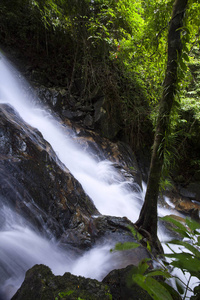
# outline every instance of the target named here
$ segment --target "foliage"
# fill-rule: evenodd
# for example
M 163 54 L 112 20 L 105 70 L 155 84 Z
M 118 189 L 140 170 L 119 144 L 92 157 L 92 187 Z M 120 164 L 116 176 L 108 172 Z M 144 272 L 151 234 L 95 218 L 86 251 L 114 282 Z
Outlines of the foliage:
M 185 275 L 185 272 L 189 272 L 191 276 L 198 277 L 196 278 L 200 279 L 200 254 L 199 250 L 200 244 L 200 224 L 197 222 L 188 218 L 186 218 L 185 222 L 185 226 L 177 221 L 170 217 L 164 217 L 163 220 L 172 222 L 176 226 L 173 230 L 177 232 L 182 236 L 183 240 L 172 240 L 167 244 L 169 248 L 172 252 L 171 254 L 166 254 L 164 256 L 175 259 L 171 263 L 172 267 L 179 268 Z M 170 244 L 175 244 L 184 247 L 179 247 L 180 253 L 176 253 L 170 246 Z
M 32 66 L 42 74 L 41 79 L 45 85 L 60 85 L 68 88 L 70 94 L 80 101 L 90 104 L 97 98 L 103 95 L 105 99 L 104 105 L 111 123 L 116 122 L 118 128 L 115 139 L 122 139 L 130 144 L 134 150 L 150 147 L 153 136 L 152 130 L 157 118 L 157 107 L 161 94 L 167 56 L 167 48 L 166 43 L 169 21 L 174 0 L 147 1 L 137 0 L 98 0 L 94 1 L 84 0 L 35 0 L 31 1 L 19 0 L 2 0 L 0 4 L 0 37 L 3 44 L 13 48 L 19 47 L 20 54 L 30 62 Z M 199 122 L 199 94 L 198 75 L 195 69 L 199 62 L 199 20 L 200 6 L 199 1 L 189 0 L 187 15 L 182 38 L 184 46 L 183 57 L 180 61 L 179 75 L 180 79 L 179 90 L 179 97 L 171 119 L 171 131 L 165 135 L 169 145 L 175 145 L 166 147 L 165 164 L 163 171 L 163 183 L 168 181 L 166 170 L 174 170 L 177 159 L 177 152 L 179 156 L 178 161 L 180 166 L 184 165 L 191 149 L 190 144 L 199 140 L 198 130 Z M 196 163 L 193 158 L 188 167 L 192 170 L 192 165 Z
M 133 282 L 138 284 L 142 288 L 147 291 L 154 300 L 167 299 L 180 299 L 178 296 L 176 291 L 172 288 L 171 284 L 173 281 L 176 285 L 176 288 L 179 294 L 183 295 L 184 300 L 186 297 L 188 289 L 195 294 L 196 290 L 198 294 L 198 288 L 191 289 L 190 282 L 192 276 L 197 278 L 200 280 L 200 223 L 187 217 L 184 224 L 169 216 L 161 218 L 164 222 L 170 222 L 173 226 L 170 228 L 177 233 L 178 233 L 181 238 L 180 240 L 172 240 L 167 243 L 171 253 L 167 254 L 165 253 L 162 259 L 153 256 L 151 249 L 147 244 L 147 248 L 152 258 L 148 258 L 141 260 L 138 266 L 133 268 L 131 275 L 131 281 L 127 283 L 130 287 Z M 175 275 L 171 273 L 175 270 L 180 270 L 184 273 L 182 274 L 189 273 L 190 275 L 188 282 L 184 282 Z M 131 230 L 134 236 L 138 241 L 138 243 L 132 243 L 132 249 L 139 245 L 143 238 L 133 227 L 128 228 Z M 125 244 L 117 243 L 114 251 L 131 249 L 131 243 L 123 243 Z M 171 245 L 179 246 L 179 252 L 174 251 Z M 170 262 L 167 262 L 165 258 L 170 258 Z M 152 260 L 155 267 L 152 270 Z

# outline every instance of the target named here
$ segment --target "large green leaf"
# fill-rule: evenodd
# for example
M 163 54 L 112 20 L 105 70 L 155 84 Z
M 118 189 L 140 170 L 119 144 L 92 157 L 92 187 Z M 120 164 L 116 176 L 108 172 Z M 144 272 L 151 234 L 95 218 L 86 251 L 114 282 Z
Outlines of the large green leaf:
M 200 259 L 200 254 L 199 250 L 192 245 L 187 242 L 177 240 L 173 240 L 168 243 L 172 244 L 181 245 L 183 246 L 190 251 L 198 258 Z
M 149 266 L 147 262 L 147 261 L 151 261 L 150 260 L 149 258 L 144 258 L 146 259 L 141 260 L 138 266 L 138 273 L 142 274 L 142 275 L 148 270 Z
M 175 227 L 172 227 L 171 229 L 176 232 L 180 234 L 182 237 L 191 238 L 190 233 L 185 225 L 180 222 L 176 220 L 173 217 L 167 216 L 163 217 L 162 220 L 164 220 L 164 221 L 172 223 Z
M 189 228 L 193 231 L 197 230 L 195 229 L 200 229 L 200 224 L 194 220 L 190 219 L 191 218 L 186 218 L 186 223 Z
M 158 270 L 151 271 L 146 274 L 147 277 L 152 276 L 150 277 L 157 276 L 163 276 L 165 278 L 170 278 L 172 277 L 170 273 L 166 270 L 162 269 L 158 269 Z
M 166 257 L 175 258 L 175 260 L 171 262 L 171 265 L 182 270 L 184 272 L 188 272 L 193 276 L 195 276 L 200 279 L 200 260 L 193 255 L 189 253 L 175 253 L 171 254 L 165 254 Z
M 187 230 L 186 226 L 185 226 L 181 223 L 173 218 L 174 217 L 166 216 L 161 219 L 168 222 L 169 222 L 173 224 L 178 228 L 184 231 L 188 231 Z
M 173 300 L 172 296 L 170 294 L 166 288 L 156 280 L 155 279 L 151 277 L 147 277 L 140 274 L 136 274 L 132 276 L 133 281 L 139 285 L 142 288 L 148 292 L 151 297 L 155 300 L 162 300 L 160 299 L 169 300 Z

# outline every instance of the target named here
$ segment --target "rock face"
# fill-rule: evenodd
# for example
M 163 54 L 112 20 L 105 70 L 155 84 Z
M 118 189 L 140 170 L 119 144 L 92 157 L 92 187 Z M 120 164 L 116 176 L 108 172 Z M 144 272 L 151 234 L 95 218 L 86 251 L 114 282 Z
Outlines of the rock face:
M 82 215 L 89 219 L 92 214 L 99 214 L 93 203 L 85 193 L 77 180 L 72 176 L 67 168 L 60 162 L 49 144 L 45 141 L 40 133 L 35 129 L 26 124 L 12 108 L 3 104 L 1 107 L 1 142 L 0 147 L 1 159 L 0 163 L 1 173 L 0 177 L 1 189 L 1 196 L 15 209 L 36 225 L 41 231 L 44 223 L 57 237 L 61 235 L 66 228 L 68 228 L 73 217 L 77 213 L 81 211 Z
M 86 100 L 82 99 L 76 97 L 71 95 L 68 89 L 61 88 L 57 87 L 51 88 L 43 86 L 36 84 L 35 89 L 37 96 L 41 101 L 42 103 L 46 103 L 64 119 L 69 119 L 73 122 L 82 126 L 87 129 L 95 129 L 95 131 L 100 131 L 101 135 L 109 139 L 114 139 L 121 130 L 121 120 L 119 120 L 119 110 L 117 106 L 112 106 L 112 113 L 115 117 L 111 117 L 109 113 L 110 109 L 105 97 L 102 93 L 98 91 L 94 91 L 93 96 L 91 94 L 91 98 Z M 35 84 L 34 78 L 30 75 L 30 80 Z

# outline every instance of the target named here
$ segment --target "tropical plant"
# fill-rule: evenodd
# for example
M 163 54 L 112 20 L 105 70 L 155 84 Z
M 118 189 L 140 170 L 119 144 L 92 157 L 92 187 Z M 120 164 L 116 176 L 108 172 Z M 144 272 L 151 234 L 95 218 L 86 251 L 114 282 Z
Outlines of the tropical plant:
M 197 295 L 193 297 L 196 297 L 200 295 L 199 286 L 194 287 L 190 286 L 191 279 L 196 277 L 196 284 L 200 278 L 200 223 L 187 217 L 183 223 L 170 216 L 160 218 L 163 222 L 171 224 L 170 229 L 179 235 L 179 239 L 172 239 L 165 243 L 169 249 L 171 253 L 166 253 L 162 256 L 157 257 L 153 254 L 150 246 L 147 242 L 147 249 L 151 257 L 141 260 L 138 266 L 133 268 L 131 272 L 131 281 L 126 283 L 131 287 L 131 284 L 136 283 L 142 288 L 147 291 L 150 296 L 155 300 L 161 300 L 184 299 L 188 298 L 187 294 L 189 290 L 190 295 Z M 136 248 L 144 244 L 143 238 L 134 227 L 129 227 L 137 242 L 117 243 L 113 251 L 124 251 Z M 183 281 L 177 273 L 182 271 L 183 275 L 189 274 L 188 279 L 189 280 Z M 174 244 L 178 250 L 173 250 Z M 172 286 L 176 287 L 175 291 Z M 179 295 L 182 295 L 181 299 Z

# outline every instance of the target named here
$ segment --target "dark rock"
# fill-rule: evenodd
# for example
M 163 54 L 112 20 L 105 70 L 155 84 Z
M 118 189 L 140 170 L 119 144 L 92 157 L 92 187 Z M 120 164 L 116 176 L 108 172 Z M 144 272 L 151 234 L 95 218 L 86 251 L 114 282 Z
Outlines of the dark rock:
M 12 300 L 34 300 L 38 299 L 49 300 L 62 299 L 77 300 L 78 298 L 90 300 L 108 300 L 112 299 L 112 297 L 108 286 L 105 284 L 93 279 L 87 279 L 83 277 L 79 276 L 75 276 L 69 273 L 66 273 L 62 276 L 55 276 L 47 266 L 41 265 L 35 265 L 34 267 L 27 271 L 24 282 L 20 288 L 17 292 L 12 298 Z
M 61 245 L 67 243 L 69 239 L 72 246 L 77 246 L 85 244 L 87 246 L 92 244 L 96 247 L 101 246 L 105 244 L 110 245 L 110 249 L 115 246 L 116 243 L 133 242 L 137 243 L 137 242 L 130 230 L 129 227 L 134 225 L 126 218 L 115 217 L 109 216 L 99 216 L 88 219 L 84 219 L 84 217 L 80 214 L 77 216 L 74 215 L 74 219 L 71 223 L 70 228 L 65 231 L 60 240 Z M 140 260 L 150 256 L 150 255 L 146 248 L 140 245 L 140 246 L 134 249 L 128 251 L 127 250 L 125 256 L 123 251 L 116 251 L 112 252 L 110 259 L 110 271 L 114 268 L 121 268 L 126 266 L 130 264 L 139 265 Z
M 195 195 L 192 198 L 192 200 L 196 200 L 196 201 L 200 202 L 200 181 L 194 181 L 187 185 L 187 190 L 189 190 L 189 192 L 193 195 Z
M 195 199 L 196 193 L 192 192 L 188 189 L 184 188 L 181 187 L 180 190 L 180 195 L 187 198 Z
M 101 122 L 101 118 L 102 119 L 104 118 L 104 114 L 106 114 L 106 112 L 103 108 L 103 104 L 104 98 L 102 97 L 101 99 L 96 102 L 95 101 L 94 108 L 94 122 L 98 124 L 102 123 Z
M 68 97 L 66 89 L 56 87 L 54 88 L 50 88 L 43 86 L 35 86 L 35 91 L 37 98 L 36 96 L 36 101 L 42 103 L 43 105 L 46 104 L 50 106 L 54 111 L 59 112 L 63 109 L 63 107 L 67 105 L 68 108 L 70 108 L 74 106 L 74 102 L 71 101 L 70 97 Z
M 99 214 L 93 203 L 85 193 L 79 183 L 59 160 L 49 144 L 43 138 L 39 132 L 24 122 L 16 112 L 10 107 L 6 105 L 1 105 L 1 117 L 0 122 L 1 126 L 0 141 L 0 151 L 1 155 L 0 166 L 1 173 L 0 174 L 1 194 L 8 204 L 12 206 L 18 213 L 22 213 L 25 217 L 40 229 L 48 228 L 58 237 L 69 227 L 74 214 L 81 213 L 87 220 L 94 214 Z
M 93 117 L 89 114 L 87 114 L 84 120 L 84 122 L 83 122 L 87 129 L 88 128 L 92 128 L 93 124 Z
M 151 296 L 144 290 L 141 288 L 131 280 L 132 272 L 135 267 L 130 265 L 123 269 L 111 271 L 103 280 L 102 282 L 108 285 L 109 287 L 114 300 L 152 300 Z

